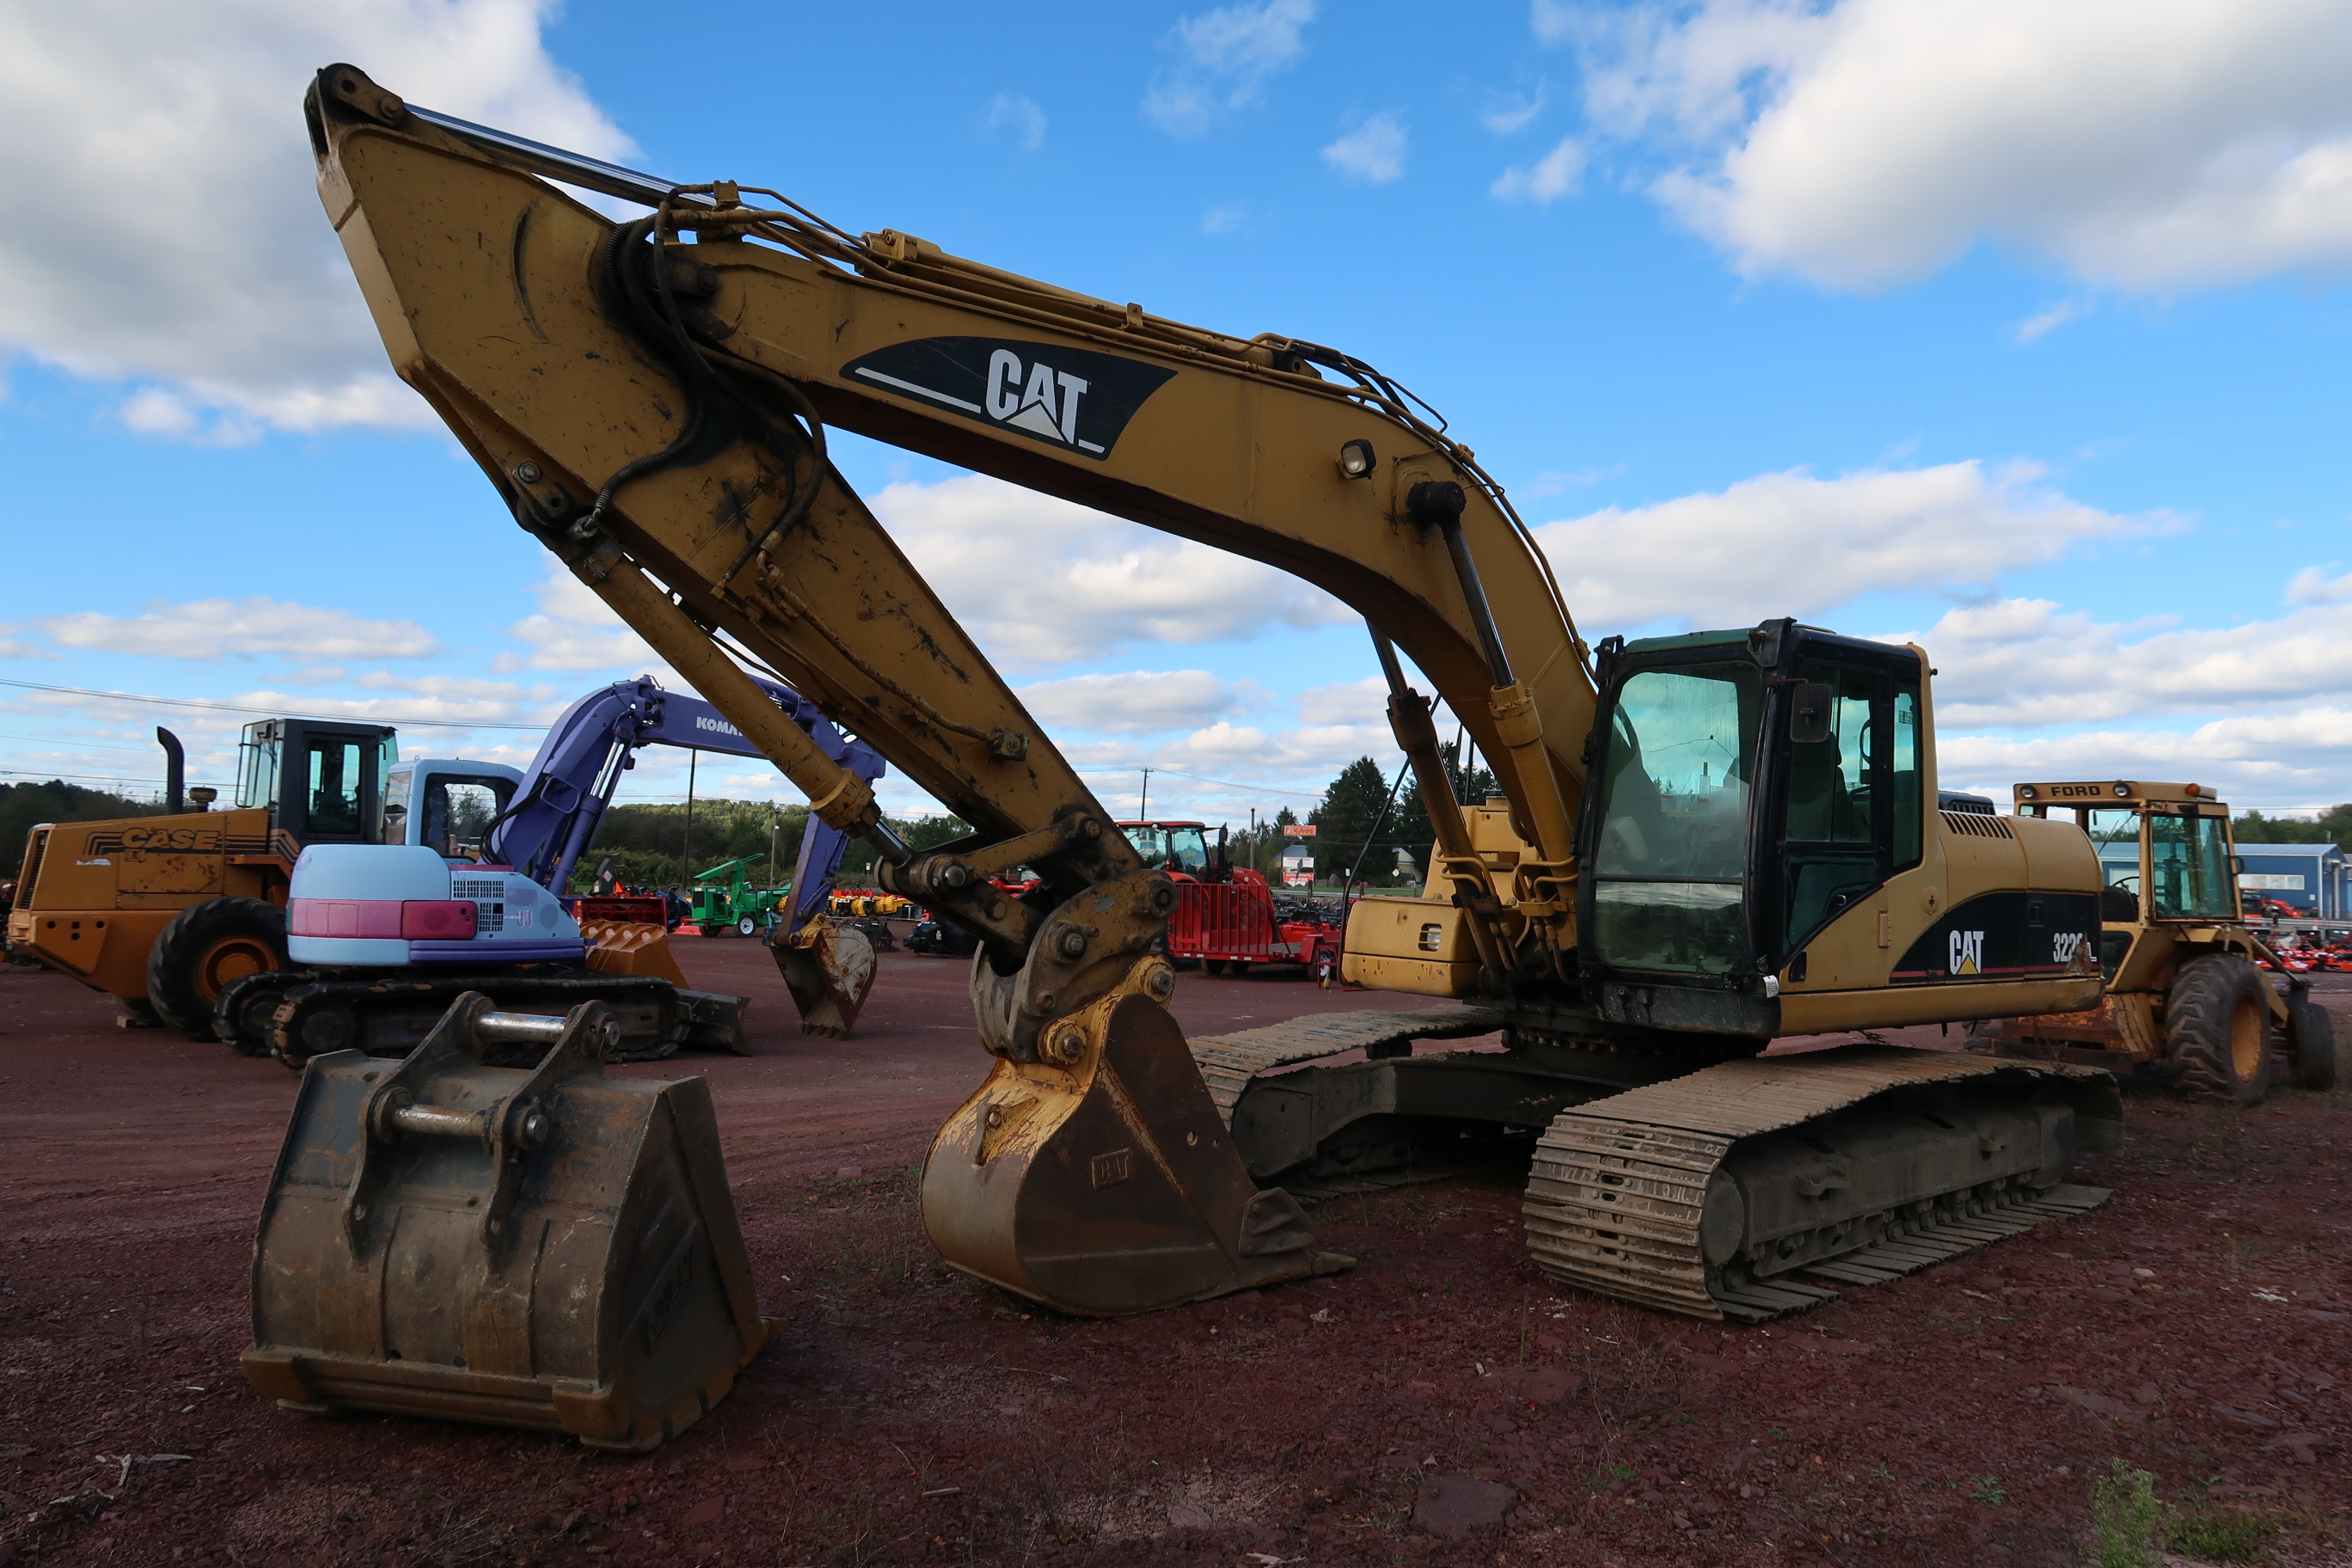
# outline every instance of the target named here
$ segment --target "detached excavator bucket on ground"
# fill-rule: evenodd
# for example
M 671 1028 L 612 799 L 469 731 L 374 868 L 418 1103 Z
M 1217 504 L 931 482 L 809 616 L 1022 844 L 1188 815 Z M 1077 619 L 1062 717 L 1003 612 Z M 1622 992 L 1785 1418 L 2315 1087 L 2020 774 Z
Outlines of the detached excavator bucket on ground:
M 802 1015 L 804 1034 L 835 1040 L 848 1037 L 874 983 L 878 957 L 866 935 L 854 927 L 839 924 L 820 911 L 790 934 L 780 933 L 771 945 L 772 954 Z
M 310 1063 L 256 1234 L 252 1279 L 253 1342 L 241 1359 L 254 1387 L 290 1410 L 410 1415 L 571 1433 L 589 1447 L 643 1452 L 678 1434 L 724 1395 L 773 1327 L 760 1317 L 705 1082 L 604 1077 L 619 1030 L 603 1003 L 582 1003 L 562 1018 L 496 1012 L 488 997 L 470 992 L 457 1001 L 415 1052 L 397 1064 L 349 1050 Z

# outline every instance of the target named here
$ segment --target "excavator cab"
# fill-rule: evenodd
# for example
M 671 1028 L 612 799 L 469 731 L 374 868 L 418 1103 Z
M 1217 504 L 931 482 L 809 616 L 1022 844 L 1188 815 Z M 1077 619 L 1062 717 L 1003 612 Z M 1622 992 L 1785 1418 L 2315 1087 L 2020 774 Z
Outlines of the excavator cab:
M 1923 858 L 1923 670 L 1916 649 L 1863 642 L 1782 621 L 1750 629 L 1604 643 L 1600 647 L 1601 710 L 1595 775 L 1581 823 L 1586 871 L 1580 888 L 1586 983 L 1603 996 L 1638 984 L 1651 1008 L 1723 1033 L 1765 1036 L 1777 1032 L 1780 972 L 1839 919 Z
M 271 830 L 288 834 L 297 848 L 310 844 L 378 843 L 383 835 L 388 772 L 398 758 L 396 731 L 389 727 L 294 719 L 268 719 L 246 725 L 239 748 L 237 806 L 268 810 Z
M 2008 1012 L 2011 987 L 2087 983 L 2096 945 L 2098 899 L 2053 877 L 2083 852 L 2080 838 L 1945 803 L 1935 787 L 1925 658 L 1917 647 L 1865 642 L 1783 620 L 1746 629 L 1601 644 L 1592 773 L 1580 823 L 1580 977 L 1604 1017 L 1652 1026 L 1759 1039 L 1843 1026 L 1858 995 L 1909 993 L 1912 1001 L 1872 1005 L 1927 1019 L 1961 987 Z
M 388 770 L 380 839 L 383 844 L 428 846 L 449 860 L 484 858 L 484 839 L 489 828 L 506 814 L 521 782 L 520 771 L 499 765 L 461 761 L 429 760 L 398 763 Z

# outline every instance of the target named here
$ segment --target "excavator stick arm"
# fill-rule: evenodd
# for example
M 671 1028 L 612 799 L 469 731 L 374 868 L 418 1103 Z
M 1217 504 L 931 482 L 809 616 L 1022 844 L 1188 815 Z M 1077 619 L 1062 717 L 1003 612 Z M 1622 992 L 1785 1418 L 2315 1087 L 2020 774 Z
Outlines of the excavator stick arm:
M 1500 769 L 1517 819 L 1547 863 L 1568 860 L 1594 696 L 1583 653 L 1539 551 L 1471 455 L 1387 380 L 1334 352 L 1278 339 L 1234 340 L 998 272 L 889 231 L 858 240 L 780 210 L 713 207 L 717 196 L 674 191 L 655 219 L 615 226 L 526 169 L 656 202 L 660 186 L 397 104 L 351 67 L 322 71 L 312 102 L 321 186 L 399 369 L 465 436 L 527 523 L 549 537 L 588 514 L 698 623 L 727 636 L 854 727 L 918 783 L 992 838 L 1037 829 L 1087 795 L 856 499 L 822 463 L 815 433 L 835 425 L 1265 563 L 1312 580 L 1360 610 L 1423 668 Z M 436 237 L 462 228 L 481 242 L 454 250 Z

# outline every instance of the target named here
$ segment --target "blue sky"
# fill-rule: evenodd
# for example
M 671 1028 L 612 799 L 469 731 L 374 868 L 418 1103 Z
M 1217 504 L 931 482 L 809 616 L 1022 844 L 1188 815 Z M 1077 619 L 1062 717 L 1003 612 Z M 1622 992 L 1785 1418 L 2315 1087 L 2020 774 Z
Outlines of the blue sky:
M 726 176 L 778 187 L 850 230 L 898 226 L 976 259 L 1220 330 L 1313 338 L 1379 364 L 1443 409 L 1538 529 L 1588 636 L 1800 616 L 1862 635 L 1920 637 L 1936 659 L 1945 782 L 1999 790 L 2029 775 L 2200 779 L 2242 805 L 2302 811 L 2352 797 L 2352 560 L 2341 437 L 2352 211 L 2352 13 L 2285 0 L 1924 7 L 1885 0 L 1433 8 L 1286 0 L 1214 6 L 532 5 L 526 0 L 224 0 L 195 16 L 150 0 L 0 16 L 0 182 L 27 212 L 69 190 L 106 199 L 107 218 L 21 225 L 0 239 L 0 447 L 10 595 L 0 605 L 0 679 L 407 721 L 405 750 L 520 760 L 564 700 L 652 662 L 550 566 L 385 364 L 310 189 L 297 102 L 309 69 L 347 58 L 413 100 L 689 181 Z M 1363 628 L 1310 586 L 845 436 L 834 454 L 1118 810 L 1150 764 L 1153 806 L 1227 820 L 1295 805 L 1361 752 L 1390 758 Z M 224 782 L 238 715 L 0 687 L 0 777 L 154 778 L 153 723 L 189 738 L 194 774 Z M 790 797 L 774 776 L 713 759 L 705 792 Z M 683 758 L 648 757 L 628 785 L 635 798 L 678 798 Z

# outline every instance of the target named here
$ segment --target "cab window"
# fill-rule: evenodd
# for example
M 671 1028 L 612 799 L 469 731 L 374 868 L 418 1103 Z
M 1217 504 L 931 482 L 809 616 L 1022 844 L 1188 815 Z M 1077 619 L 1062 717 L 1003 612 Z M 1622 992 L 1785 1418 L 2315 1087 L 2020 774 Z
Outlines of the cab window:
M 435 849 L 446 858 L 479 858 L 484 834 L 506 805 L 514 786 L 507 780 L 433 774 L 424 791 L 423 812 L 418 841 Z
M 2150 869 L 2150 904 L 2157 918 L 2192 919 L 2236 919 L 2240 910 L 2230 863 L 2224 817 L 2151 815 L 2148 819 Z

